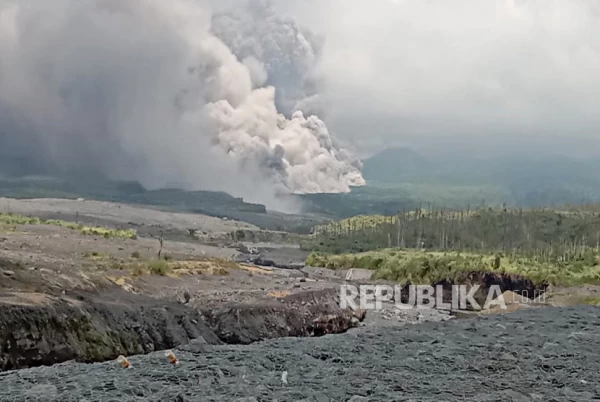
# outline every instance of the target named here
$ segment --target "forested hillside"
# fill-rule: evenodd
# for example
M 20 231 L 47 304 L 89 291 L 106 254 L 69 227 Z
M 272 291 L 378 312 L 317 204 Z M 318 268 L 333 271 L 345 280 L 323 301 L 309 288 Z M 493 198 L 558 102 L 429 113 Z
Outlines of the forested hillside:
M 595 204 L 559 210 L 543 209 L 531 209 L 487 208 L 454 210 L 430 208 L 420 208 L 389 216 L 358 216 L 315 228 L 315 234 L 311 242 L 304 245 L 313 250 L 339 253 L 344 252 L 359 252 L 388 247 L 439 250 L 455 250 L 494 251 L 519 254 L 549 261 L 565 261 L 581 258 L 589 251 L 596 253 L 600 250 L 600 205 Z

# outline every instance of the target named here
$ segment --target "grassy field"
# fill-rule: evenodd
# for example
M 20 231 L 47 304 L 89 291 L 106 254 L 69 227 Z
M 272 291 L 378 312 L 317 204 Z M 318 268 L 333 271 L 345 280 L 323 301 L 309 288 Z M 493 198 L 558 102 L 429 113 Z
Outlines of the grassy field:
M 384 250 L 353 254 L 345 254 L 337 255 L 317 253 L 310 254 L 306 265 L 336 269 L 359 268 L 374 270 L 376 279 L 382 279 L 396 281 L 402 284 L 430 284 L 445 280 L 454 280 L 460 278 L 463 274 L 473 272 L 490 272 L 522 275 L 537 284 L 548 284 L 564 286 L 572 286 L 586 284 L 600 284 L 600 263 L 598 257 L 591 251 L 582 260 L 565 264 L 556 264 L 540 263 L 528 258 L 508 257 L 497 254 L 483 254 L 462 252 L 428 252 L 413 250 L 383 249 Z
M 84 235 L 88 235 L 101 236 L 105 238 L 137 239 L 137 235 L 136 231 L 131 229 L 112 229 L 108 228 L 87 226 L 73 222 L 68 222 L 60 220 L 45 220 L 38 217 L 29 217 L 16 214 L 8 214 L 0 213 L 0 226 L 31 225 L 51 225 L 80 231 Z

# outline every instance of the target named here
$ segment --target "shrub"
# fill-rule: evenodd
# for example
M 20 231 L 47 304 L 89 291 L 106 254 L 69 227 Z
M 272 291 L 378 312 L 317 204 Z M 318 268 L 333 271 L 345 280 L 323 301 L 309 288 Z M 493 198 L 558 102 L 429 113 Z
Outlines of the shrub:
M 132 268 L 132 274 L 134 277 L 138 277 L 143 276 L 146 272 L 143 265 L 139 263 L 136 263 Z
M 227 270 L 223 268 L 219 268 L 216 272 L 216 275 L 221 276 L 228 276 L 230 274 Z
M 149 263 L 149 269 L 151 273 L 152 274 L 156 275 L 165 276 L 170 272 L 170 268 L 167 262 L 162 260 L 154 260 Z

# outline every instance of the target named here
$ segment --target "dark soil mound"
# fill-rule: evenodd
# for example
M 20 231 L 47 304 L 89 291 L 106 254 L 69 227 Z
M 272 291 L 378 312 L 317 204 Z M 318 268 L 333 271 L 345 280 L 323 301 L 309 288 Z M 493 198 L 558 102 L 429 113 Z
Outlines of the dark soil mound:
M 305 292 L 281 298 L 254 304 L 239 304 L 220 309 L 204 312 L 208 324 L 223 342 L 235 344 L 246 344 L 267 339 L 286 337 L 320 336 L 331 333 L 342 333 L 355 326 L 364 319 L 364 312 L 355 312 L 350 309 L 340 309 L 339 304 L 339 292 L 333 289 L 328 290 Z
M 456 300 L 456 285 L 465 285 L 468 292 L 472 286 L 479 286 L 478 290 L 473 294 L 474 300 L 478 303 L 480 307 L 484 306 L 489 296 L 499 296 L 505 292 L 510 291 L 523 297 L 529 299 L 533 299 L 545 293 L 548 284 L 535 284 L 532 280 L 521 275 L 480 271 L 475 271 L 471 272 L 467 272 L 454 279 L 440 281 L 432 284 L 433 288 L 433 292 L 432 296 L 437 298 L 438 290 L 442 289 L 442 301 L 449 304 Z M 401 301 L 404 303 L 415 302 L 410 300 L 411 295 L 410 292 L 410 285 L 406 285 L 401 290 Z M 498 291 L 497 295 L 489 291 L 493 287 Z M 466 309 L 473 307 L 468 303 Z

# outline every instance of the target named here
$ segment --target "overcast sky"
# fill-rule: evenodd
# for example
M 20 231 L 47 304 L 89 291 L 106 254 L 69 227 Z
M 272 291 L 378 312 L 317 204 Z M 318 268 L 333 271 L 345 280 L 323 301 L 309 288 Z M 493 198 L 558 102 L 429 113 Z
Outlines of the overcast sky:
M 600 1 L 591 0 L 284 0 L 191 0 L 0 0 L 0 155 L 21 156 L 28 165 L 48 166 L 66 172 L 91 170 L 115 179 L 139 180 L 147 188 L 177 186 L 188 189 L 222 190 L 265 203 L 281 192 L 343 192 L 363 183 L 356 155 L 363 156 L 389 145 L 404 145 L 427 151 L 471 156 L 495 153 L 600 155 L 600 116 L 597 95 L 600 90 Z
M 527 151 L 600 153 L 600 57 L 600 2 L 593 0 L 371 0 L 291 0 L 277 4 L 304 24 L 327 38 L 318 69 L 329 100 L 328 124 L 335 133 L 365 147 L 369 144 L 452 144 L 459 148 L 510 151 L 523 146 Z

